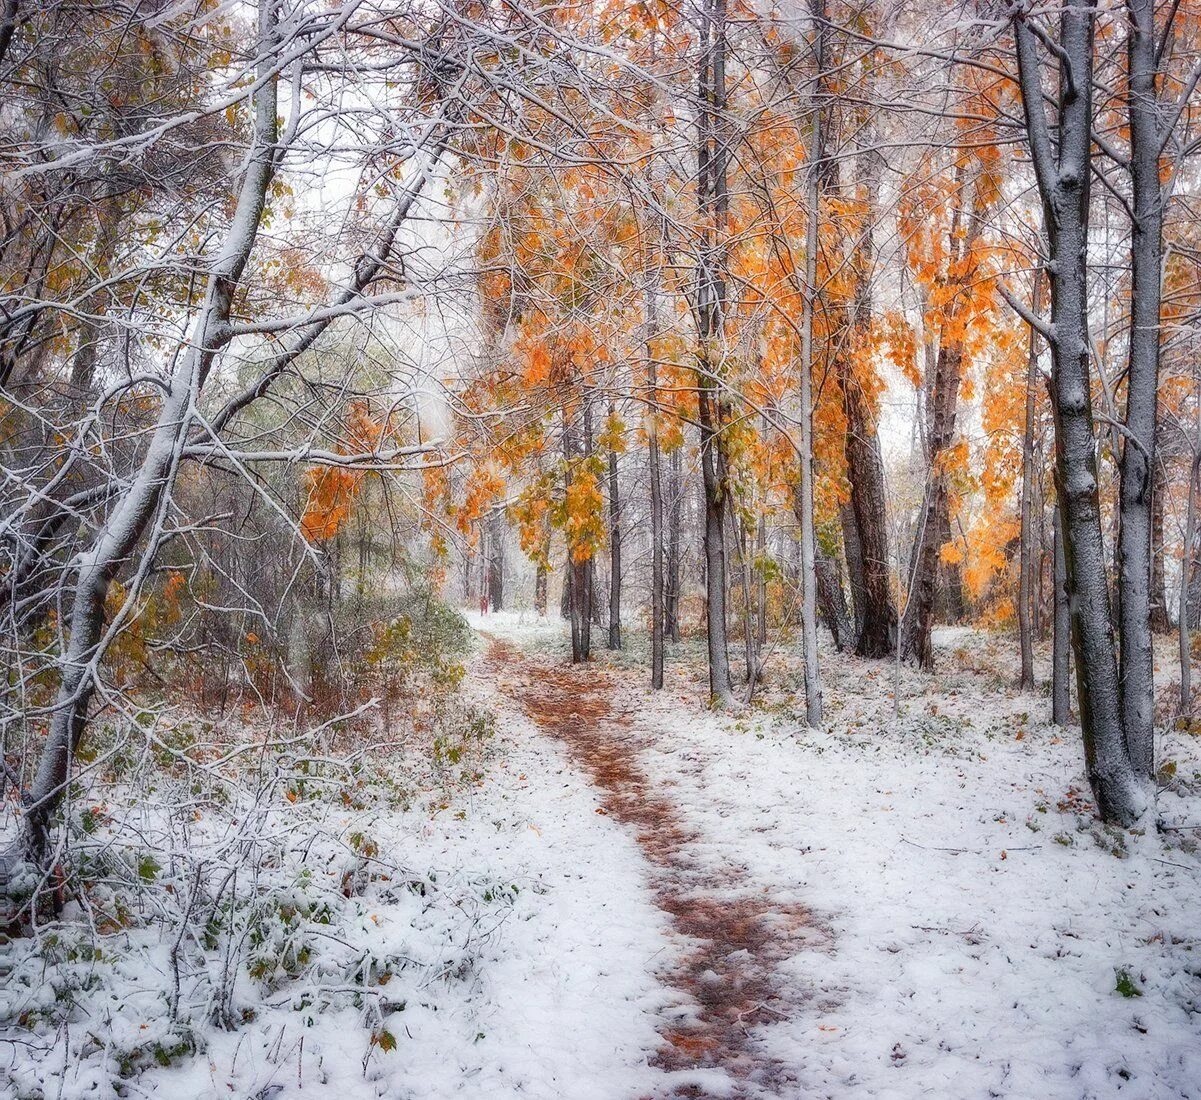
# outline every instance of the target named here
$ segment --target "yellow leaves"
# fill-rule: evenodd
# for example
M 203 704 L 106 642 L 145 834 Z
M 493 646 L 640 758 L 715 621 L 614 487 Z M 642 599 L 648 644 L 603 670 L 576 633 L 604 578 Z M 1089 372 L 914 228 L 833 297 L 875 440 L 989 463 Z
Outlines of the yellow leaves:
M 603 466 L 600 458 L 595 455 L 573 462 L 568 471 L 568 480 L 562 500 L 553 513 L 554 524 L 563 530 L 572 560 L 577 563 L 588 562 L 605 543 L 604 503 L 601 488 Z
M 350 505 L 357 492 L 362 473 L 341 467 L 311 467 L 304 476 L 308 494 L 300 525 L 304 537 L 311 542 L 325 541 L 335 536 L 350 515 Z
M 615 412 L 611 412 L 607 418 L 603 429 L 597 441 L 602 449 L 618 454 L 625 453 L 627 448 L 626 437 L 627 429 L 624 420 Z
M 327 541 L 337 535 L 349 517 L 352 503 L 359 492 L 366 471 L 345 466 L 311 466 L 304 474 L 306 496 L 300 524 L 302 533 L 309 542 Z M 369 404 L 361 399 L 350 402 L 343 417 L 342 432 L 343 438 L 334 449 L 339 454 L 364 453 L 376 450 L 384 433 L 384 425 L 372 416 Z
M 492 504 L 504 491 L 505 483 L 503 476 L 496 462 L 489 459 L 471 471 L 467 479 L 465 501 L 457 516 L 458 527 L 465 534 L 470 533 L 473 524 L 479 520 L 486 508 Z

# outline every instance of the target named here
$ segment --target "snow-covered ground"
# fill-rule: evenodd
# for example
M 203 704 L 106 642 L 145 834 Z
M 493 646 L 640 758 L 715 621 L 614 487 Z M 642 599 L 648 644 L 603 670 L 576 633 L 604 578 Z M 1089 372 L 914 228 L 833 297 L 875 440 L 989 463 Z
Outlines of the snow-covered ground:
M 180 1024 L 169 1020 L 171 928 L 112 929 L 100 936 L 101 958 L 83 958 L 76 948 L 30 954 L 28 941 L 18 941 L 0 964 L 0 1096 L 104 1100 L 114 1096 L 261 1100 L 311 1097 L 434 1100 L 445 1097 L 617 1100 L 649 1093 L 655 1076 L 646 1061 L 658 1042 L 655 1024 L 665 997 L 654 976 L 665 920 L 649 899 L 642 862 L 632 839 L 596 810 L 597 797 L 558 749 L 495 693 L 477 664 L 467 690 L 498 710 L 483 781 L 456 795 L 432 817 L 426 801 L 407 809 L 376 805 L 361 813 L 281 802 L 277 814 L 297 817 L 284 866 L 273 871 L 279 884 L 260 891 L 288 906 L 285 935 L 264 947 L 284 957 L 290 940 L 313 951 L 296 979 L 239 980 L 233 1004 L 244 1018 L 228 1031 L 205 1020 L 209 981 L 185 982 Z M 349 899 L 322 887 L 365 861 L 346 858 L 369 841 L 367 865 L 379 872 Z M 91 945 L 90 917 L 70 905 L 59 927 L 43 931 L 63 944 Z M 65 1026 L 39 1024 L 36 1012 L 54 1013 L 60 996 L 77 1003 Z M 185 1033 L 199 1041 L 196 1054 L 177 1050 Z M 193 961 L 216 968 L 220 952 Z
M 564 657 L 563 624 L 526 614 L 475 616 L 472 625 L 520 650 L 512 673 L 479 655 L 468 670 L 468 693 L 498 719 L 483 774 L 431 814 L 429 803 L 324 808 L 313 820 L 313 841 L 273 872 L 300 897 L 314 874 L 338 881 L 344 867 L 385 869 L 339 900 L 326 925 L 308 912 L 307 932 L 328 936 L 330 964 L 257 984 L 243 974 L 235 1000 L 244 1017 L 230 1031 L 197 1022 L 197 1053 L 171 1053 L 178 1030 L 163 1011 L 170 998 L 171 924 L 103 931 L 104 960 L 68 958 L 50 965 L 11 944 L 0 1002 L 0 1067 L 14 1096 L 310 1097 L 619 1100 L 664 1096 L 682 1080 L 659 1066 L 665 1036 L 686 1011 L 687 986 L 672 977 L 695 944 L 663 906 L 662 878 L 692 864 L 698 901 L 735 907 L 752 894 L 763 911 L 805 912 L 808 929 L 772 958 L 772 1006 L 745 1020 L 748 1048 L 785 1072 L 767 1092 L 720 1068 L 695 1075 L 704 1096 L 1018 1098 L 1201 1097 L 1201 862 L 1195 848 L 1201 825 L 1201 738 L 1179 731 L 1162 736 L 1160 816 L 1174 831 L 1137 836 L 1098 827 L 1090 813 L 1077 730 L 1046 725 L 1047 699 L 1010 689 L 1011 640 L 966 632 L 941 636 L 938 676 L 903 672 L 900 717 L 893 717 L 894 666 L 823 654 L 828 724 L 820 733 L 802 728 L 793 655 L 777 649 L 761 701 L 739 714 L 720 716 L 703 709 L 703 666 L 688 645 L 672 662 L 667 690 L 652 696 L 640 657 L 600 654 L 578 683 L 612 700 L 614 728 L 595 732 L 634 747 L 647 792 L 670 803 L 682 836 L 665 871 L 639 830 L 611 811 L 588 770 L 522 704 Z M 78 1008 L 64 1025 L 39 1024 L 36 1010 L 71 982 Z M 121 1058 L 156 1041 L 167 1056 L 118 1078 Z M 303 832 L 315 807 L 281 799 L 273 812 Z M 68 912 L 58 934 L 91 942 L 87 914 Z
M 712 860 L 739 858 L 776 901 L 808 906 L 830 939 L 796 954 L 780 967 L 801 1009 L 756 1031 L 768 1050 L 796 1068 L 799 1097 L 957 1097 L 1072 1098 L 1201 1096 L 1201 938 L 1196 931 L 1201 869 L 1190 832 L 1134 837 L 1097 826 L 1088 810 L 1078 732 L 1045 725 L 1046 700 L 1017 693 L 996 683 L 997 656 L 986 642 L 966 662 L 983 673 L 947 673 L 932 680 L 905 672 L 902 717 L 893 719 L 893 667 L 826 656 L 826 699 L 830 720 L 824 733 L 804 730 L 790 707 L 757 709 L 731 721 L 697 711 L 695 684 L 679 686 L 642 711 L 653 742 L 645 763 L 708 840 Z M 1160 813 L 1174 823 L 1201 825 L 1201 754 L 1196 736 L 1167 734 L 1159 756 L 1176 764 L 1172 789 L 1160 793 Z

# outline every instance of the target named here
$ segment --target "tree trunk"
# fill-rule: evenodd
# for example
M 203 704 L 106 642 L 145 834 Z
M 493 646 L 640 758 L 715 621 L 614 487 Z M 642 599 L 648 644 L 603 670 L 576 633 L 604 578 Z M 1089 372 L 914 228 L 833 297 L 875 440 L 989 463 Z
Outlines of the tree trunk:
M 492 512 L 489 518 L 488 531 L 489 552 L 487 557 L 488 569 L 488 596 L 492 611 L 498 612 L 504 609 L 504 542 L 505 522 L 503 513 L 499 509 Z
M 1152 570 L 1150 615 L 1152 632 L 1169 636 L 1172 632 L 1172 623 L 1167 592 L 1165 561 L 1164 532 L 1165 517 L 1164 508 L 1167 486 L 1165 482 L 1165 466 L 1162 457 L 1158 457 L 1154 467 L 1155 473 L 1152 501 Z
M 862 576 L 862 611 L 856 601 L 856 620 L 861 623 L 856 650 L 861 657 L 884 657 L 894 652 L 897 621 L 890 582 L 886 500 L 882 451 L 875 423 L 875 409 L 858 380 L 845 346 L 834 358 L 846 421 L 845 454 Z M 854 326 L 869 326 L 872 312 L 870 258 L 872 254 L 879 156 L 870 148 L 856 159 L 866 185 L 865 229 L 856 264 L 855 301 L 850 322 Z M 852 586 L 856 582 L 852 567 Z
M 75 560 L 76 583 L 70 611 L 70 638 L 58 666 L 59 682 L 54 708 L 24 815 L 19 843 L 25 857 L 39 866 L 48 858 L 51 820 L 69 780 L 71 763 L 85 729 L 100 662 L 112 639 L 128 620 L 131 601 L 105 626 L 105 604 L 111 583 L 149 530 L 148 544 L 138 563 L 129 591 L 136 594 L 148 572 L 167 514 L 184 443 L 192 421 L 194 396 L 202 388 L 219 349 L 229 342 L 229 321 L 234 295 L 254 247 L 276 161 L 277 122 L 276 81 L 271 64 L 275 30 L 275 6 L 265 0 L 259 7 L 259 87 L 252 102 L 253 143 L 225 243 L 212 266 L 203 304 L 165 390 L 152 436 L 138 470 L 89 547 Z
M 1043 206 L 1043 228 L 1050 245 L 1051 326 L 1047 329 L 1052 355 L 1052 388 L 1056 430 L 1056 488 L 1061 510 L 1082 736 L 1090 783 L 1103 820 L 1122 825 L 1134 824 L 1148 806 L 1127 750 L 1102 532 L 1091 384 L 1088 320 L 1088 237 L 1092 111 L 1094 3 L 1089 0 L 1066 0 L 1061 9 L 1057 63 L 1064 92 L 1056 121 L 1057 142 L 1052 144 L 1042 87 L 1038 40 L 1021 11 L 1014 18 L 1020 85 L 1029 144 Z
M 727 645 L 725 528 L 729 494 L 723 451 L 723 403 L 718 376 L 725 315 L 724 231 L 728 210 L 725 131 L 726 55 L 725 0 L 705 0 L 701 26 L 702 59 L 699 85 L 698 201 L 704 226 L 698 259 L 695 311 L 701 348 L 697 367 L 701 465 L 705 502 L 704 544 L 706 568 L 706 618 L 710 692 L 712 705 L 725 706 L 733 702 Z
M 548 569 L 544 560 L 540 560 L 536 566 L 534 602 L 536 614 L 541 618 L 546 618 L 548 607 Z
M 1033 535 L 1034 444 L 1038 365 L 1037 331 L 1031 326 L 1029 340 L 1021 493 L 1020 564 L 1018 614 L 1021 667 L 1019 686 L 1021 690 L 1032 690 L 1035 686 L 1032 625 L 1034 570 Z M 1033 306 L 1035 314 L 1042 315 L 1041 275 L 1036 269 L 1033 276 Z
M 649 396 L 649 409 L 647 417 L 648 458 L 651 504 L 652 578 L 651 592 L 652 690 L 661 690 L 664 684 L 664 650 L 665 610 L 663 526 L 663 506 L 657 416 L 657 368 L 651 345 L 655 330 L 655 310 L 654 291 L 648 282 L 646 301 L 647 323 L 647 385 Z
M 930 464 L 911 557 L 909 590 L 903 619 L 901 653 L 905 661 L 927 670 L 933 669 L 932 637 L 940 550 L 944 540 L 943 518 L 948 509 L 946 472 L 942 458 L 953 439 L 961 371 L 961 349 L 959 343 L 945 343 L 939 347 L 932 391 L 933 411 L 929 439 Z
M 1119 528 L 1120 651 L 1119 680 L 1126 745 L 1135 774 L 1149 780 L 1154 770 L 1154 664 L 1150 606 L 1151 584 L 1153 468 L 1155 463 L 1160 332 L 1163 196 L 1159 173 L 1162 135 L 1156 83 L 1155 0 L 1128 0 L 1128 103 L 1132 205 L 1130 324 L 1125 425 L 1120 465 Z
M 608 460 L 609 514 L 610 524 L 610 577 L 608 611 L 608 648 L 622 649 L 621 623 L 622 546 L 621 517 L 618 476 L 618 460 L 616 450 L 610 449 Z M 611 400 L 609 407 L 610 417 L 616 417 L 616 407 Z
M 802 612 L 802 640 L 807 726 L 818 729 L 822 724 L 823 706 L 817 638 L 817 606 L 816 541 L 814 518 L 813 453 L 812 430 L 813 316 L 817 287 L 818 224 L 820 204 L 819 173 L 821 169 L 822 111 L 816 95 L 811 98 L 811 130 L 806 185 L 806 246 L 804 295 L 802 300 L 799 416 L 801 427 L 800 452 L 800 501 Z M 820 91 L 825 71 L 826 0 L 811 0 L 815 63 L 814 88 Z
M 683 498 L 684 486 L 682 474 L 682 447 L 676 447 L 669 455 L 671 498 L 668 529 L 666 565 L 667 569 L 665 603 L 665 629 L 672 642 L 679 643 L 681 639 L 680 629 L 681 561 L 680 553 L 683 516 Z
M 1067 578 L 1060 510 L 1057 504 L 1054 513 L 1053 629 L 1052 722 L 1060 726 L 1067 726 L 1070 722 L 1071 625 Z
M 847 632 L 841 643 L 840 648 L 858 651 L 859 640 L 862 635 L 866 608 L 866 593 L 863 562 L 855 511 L 849 502 L 840 506 L 840 518 L 843 540 L 843 553 L 846 561 L 848 577 L 854 615 Z
M 1190 465 L 1185 535 L 1181 555 L 1181 577 L 1179 601 L 1178 642 L 1180 666 L 1180 710 L 1183 715 L 1192 716 L 1191 661 L 1191 647 L 1188 586 L 1186 579 L 1196 540 L 1197 514 L 1197 487 L 1201 457 L 1201 390 L 1198 394 L 1198 437 L 1195 443 L 1197 452 Z

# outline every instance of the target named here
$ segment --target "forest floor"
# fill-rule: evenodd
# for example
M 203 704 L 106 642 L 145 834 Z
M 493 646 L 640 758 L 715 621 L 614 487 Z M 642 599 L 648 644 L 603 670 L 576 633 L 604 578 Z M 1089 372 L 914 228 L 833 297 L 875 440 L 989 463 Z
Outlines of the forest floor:
M 463 688 L 472 705 L 495 716 L 481 756 L 456 760 L 454 790 L 429 775 L 391 775 L 387 756 L 377 763 L 380 796 L 359 800 L 271 781 L 249 805 L 186 815 L 192 858 L 212 861 L 255 822 L 255 884 L 223 930 L 185 937 L 191 904 L 183 873 L 144 864 L 147 829 L 179 796 L 171 787 L 138 808 L 137 836 L 120 835 L 133 883 L 69 906 L 39 941 L 17 940 L 0 960 L 0 1074 L 16 1097 L 127 1097 L 550 1100 L 913 1098 L 1201 1098 L 1201 736 L 1169 728 L 1160 737 L 1159 830 L 1133 835 L 1096 824 L 1083 773 L 1078 730 L 1048 725 L 1046 696 L 1016 691 L 1012 638 L 970 630 L 939 631 L 935 676 L 822 651 L 827 721 L 822 731 L 804 729 L 796 654 L 786 645 L 770 651 L 767 680 L 753 705 L 726 715 L 707 710 L 702 644 L 672 646 L 666 690 L 650 692 L 645 636 L 573 669 L 562 623 L 509 613 L 471 621 L 480 637 Z M 1166 716 L 1172 690 L 1168 647 L 1159 672 Z
M 506 701 L 559 744 L 595 788 L 596 811 L 638 842 L 643 893 L 666 919 L 667 948 L 649 964 L 670 997 L 658 1014 L 649 1095 L 725 1097 L 1201 1097 L 1201 944 L 1195 918 L 1201 883 L 1196 841 L 1201 820 L 1201 737 L 1175 730 L 1161 737 L 1159 815 L 1172 831 L 1139 837 L 1098 826 L 1092 814 L 1077 731 L 1048 725 L 1046 697 L 1015 691 L 1010 638 L 966 630 L 941 630 L 934 677 L 825 652 L 827 723 L 822 733 L 803 728 L 794 655 L 774 652 L 766 686 L 754 706 L 726 717 L 704 710 L 704 661 L 686 643 L 676 655 L 665 692 L 649 692 L 641 638 L 627 654 L 600 651 L 586 668 L 566 664 L 562 625 L 495 617 L 474 623 L 489 639 L 483 671 Z M 1170 657 L 1164 647 L 1164 708 L 1170 706 Z M 626 1096 L 599 1083 L 584 1096 Z

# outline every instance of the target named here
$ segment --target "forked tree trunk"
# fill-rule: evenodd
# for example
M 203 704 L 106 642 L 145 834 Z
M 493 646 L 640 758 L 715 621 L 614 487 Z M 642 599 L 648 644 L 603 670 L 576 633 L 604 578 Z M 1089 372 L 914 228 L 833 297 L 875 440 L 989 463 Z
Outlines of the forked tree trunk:
M 844 447 L 855 532 L 854 539 L 845 540 L 858 632 L 855 652 L 864 657 L 885 657 L 895 652 L 897 620 L 891 587 L 883 456 L 875 421 L 875 407 L 861 385 L 845 341 L 833 359 L 846 421 Z M 845 322 L 854 327 L 870 327 L 872 312 L 872 268 L 880 157 L 870 141 L 854 162 L 864 185 L 863 238 L 855 244 L 856 254 L 846 260 L 836 256 L 830 266 L 847 261 L 855 273 L 854 301 Z M 824 135 L 817 154 L 823 159 L 818 174 L 824 190 L 838 192 L 838 161 L 824 153 L 830 139 Z M 822 128 L 832 132 L 832 124 Z
M 910 568 L 910 582 L 902 629 L 901 656 L 907 662 L 928 670 L 933 669 L 933 650 L 932 641 L 940 551 L 944 540 L 944 517 L 948 511 L 947 480 L 944 457 L 952 442 L 955 430 L 957 401 L 961 372 L 961 349 L 959 343 L 947 343 L 939 347 L 934 385 L 932 389 L 933 413 L 929 436 L 930 464 L 916 530 Z

